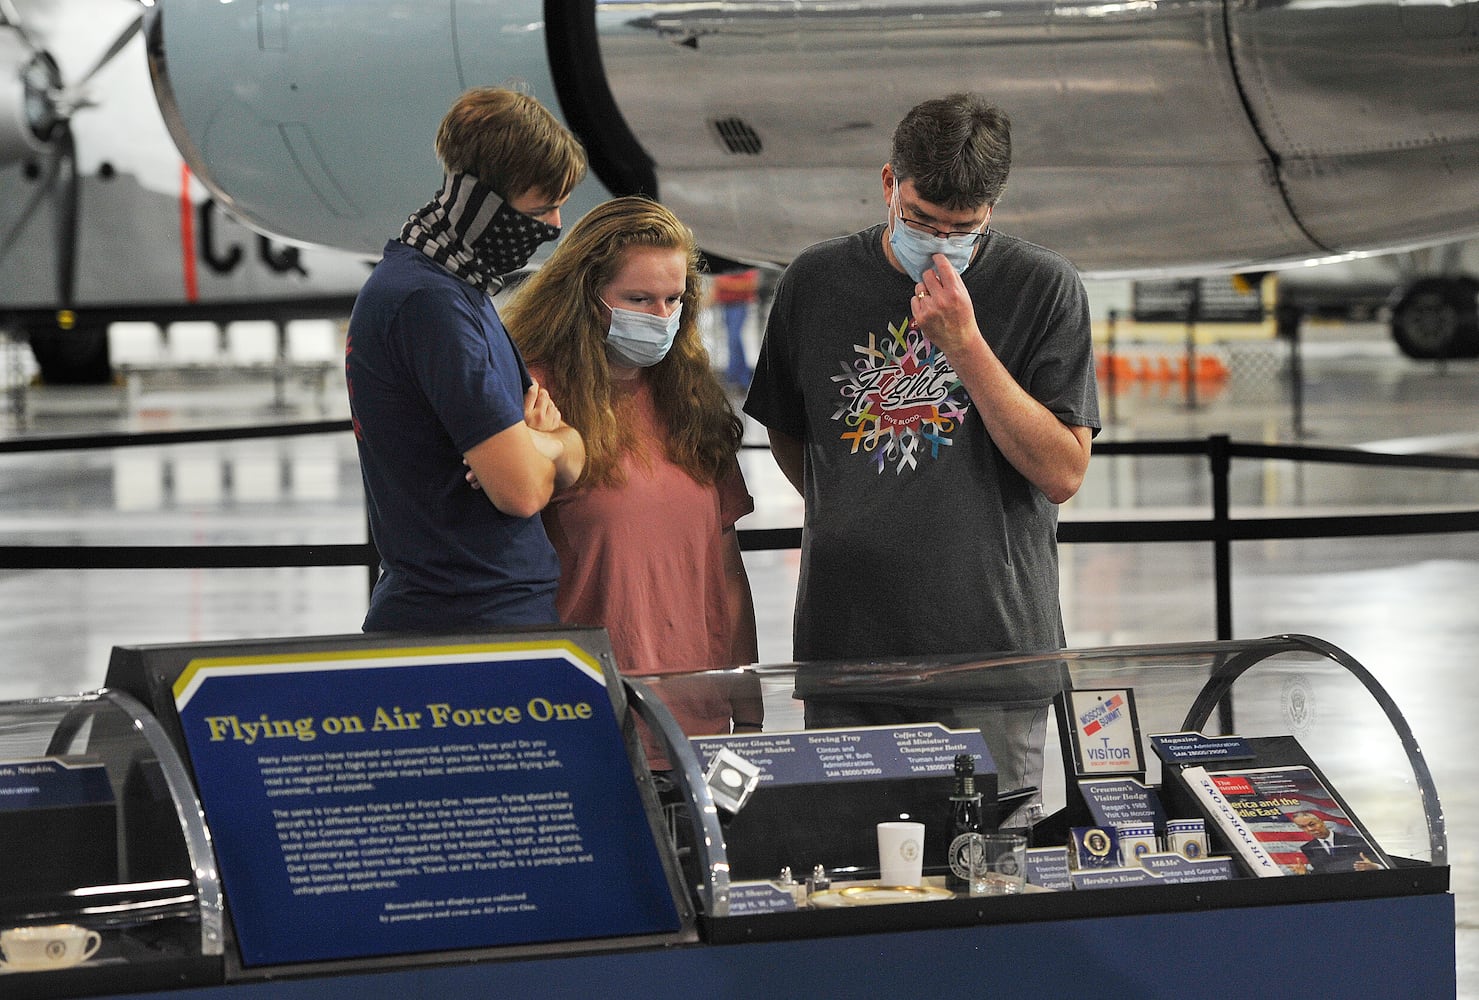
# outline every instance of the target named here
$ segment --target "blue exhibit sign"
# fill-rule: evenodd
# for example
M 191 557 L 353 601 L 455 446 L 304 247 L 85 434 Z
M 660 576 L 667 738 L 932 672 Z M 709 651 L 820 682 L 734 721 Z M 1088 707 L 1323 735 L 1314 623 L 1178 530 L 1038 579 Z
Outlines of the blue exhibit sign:
M 1229 857 L 1214 857 L 1190 860 L 1176 854 L 1145 854 L 1140 857 L 1140 866 L 1081 870 L 1072 872 L 1072 889 L 1108 888 L 1231 880 L 1236 876 Z
M 1166 819 L 1163 808 L 1151 788 L 1133 778 L 1111 778 L 1083 779 L 1078 781 L 1078 788 L 1096 825 L 1121 827 L 1130 824 L 1147 824 L 1156 829 L 1164 829 Z
M 1204 764 L 1210 761 L 1225 761 L 1254 759 L 1255 755 L 1248 741 L 1240 736 L 1209 736 L 1196 731 L 1149 735 L 1149 739 L 1157 755 L 1166 763 L 1182 765 L 1189 764 Z
M 175 681 L 175 703 L 215 848 L 244 966 L 250 966 L 676 931 L 682 922 L 642 803 L 600 664 L 573 642 L 543 641 L 194 659 Z
M 952 774 L 955 755 L 969 753 L 977 759 L 977 773 L 995 772 L 995 767 L 980 729 L 954 730 L 935 723 L 920 723 L 771 733 L 692 737 L 690 741 L 701 759 L 707 760 L 720 749 L 729 749 L 761 769 L 760 783 L 769 786 L 924 777 Z
M 47 757 L 0 760 L 0 810 L 15 810 L 59 808 L 93 805 L 112 805 L 113 791 L 102 761 L 90 758 L 82 760 Z
M 1072 874 L 1069 867 L 1067 847 L 1045 847 L 1041 848 L 1029 848 L 1026 854 L 1026 879 L 1029 884 L 1043 888 L 1055 890 L 1071 890 L 1073 886 Z

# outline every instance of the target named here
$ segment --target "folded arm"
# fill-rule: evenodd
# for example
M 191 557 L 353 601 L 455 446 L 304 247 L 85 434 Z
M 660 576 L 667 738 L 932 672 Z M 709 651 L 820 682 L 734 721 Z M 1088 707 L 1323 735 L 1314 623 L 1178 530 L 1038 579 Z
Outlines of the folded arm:
M 545 507 L 555 491 L 572 485 L 584 470 L 585 454 L 583 439 L 575 429 L 564 422 L 545 391 L 536 382 L 530 385 L 525 398 L 525 419 L 478 444 L 463 455 L 470 470 L 469 481 L 484 491 L 494 506 L 504 513 L 516 517 L 532 517 Z

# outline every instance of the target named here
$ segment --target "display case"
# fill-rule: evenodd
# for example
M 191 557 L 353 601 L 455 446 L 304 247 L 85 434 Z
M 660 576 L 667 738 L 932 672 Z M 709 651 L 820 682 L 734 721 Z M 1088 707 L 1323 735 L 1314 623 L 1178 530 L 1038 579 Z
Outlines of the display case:
M 710 941 L 755 940 L 847 929 L 909 928 L 1296 901 L 1339 900 L 1447 891 L 1447 842 L 1442 810 L 1423 754 L 1396 704 L 1369 671 L 1342 650 L 1311 636 L 1286 635 L 1256 640 L 1068 650 L 1050 654 L 760 666 L 744 672 L 763 704 L 763 731 L 718 735 L 719 726 L 683 724 L 703 676 L 637 680 L 648 705 L 674 703 L 666 750 L 688 800 L 673 811 L 690 824 L 681 842 Z M 948 822 L 950 751 L 978 729 L 985 745 L 986 826 L 1021 830 L 1039 867 L 1058 861 L 1056 872 L 1027 882 L 1022 893 L 992 899 L 959 892 L 904 895 L 929 906 L 809 906 L 804 880 L 820 865 L 831 883 L 865 887 L 879 882 L 875 825 L 910 817 L 925 823 L 923 884 L 939 885 L 947 872 L 943 826 Z M 1073 831 L 1112 825 L 1099 799 L 1106 781 L 1115 794 L 1139 788 L 1158 822 L 1149 850 L 1168 854 L 1166 819 L 1201 820 L 1206 854 L 1224 860 L 1218 872 L 1203 864 L 1181 879 L 1140 871 L 1111 878 L 1077 878 Z M 1227 831 L 1189 793 L 1182 772 L 1192 766 L 1279 772 L 1311 766 L 1338 799 L 1317 808 L 1285 789 L 1286 814 L 1253 831 L 1285 865 L 1279 874 L 1306 871 L 1308 877 L 1256 878 Z M 1122 696 L 1130 702 L 1134 760 L 1096 773 L 1069 725 L 1075 691 Z M 1380 863 L 1351 874 L 1327 874 L 1295 854 L 1304 839 L 1292 819 L 1300 809 L 1320 812 L 1334 827 L 1353 820 Z M 721 751 L 756 765 L 750 796 L 736 811 L 714 800 L 716 755 Z M 1153 737 L 1191 733 L 1199 748 L 1191 758 L 1167 764 Z M 916 754 L 919 727 L 932 727 L 942 753 Z M 715 691 L 735 688 L 732 672 L 710 676 Z M 798 757 L 808 758 L 816 773 L 795 781 Z M 785 886 L 784 866 L 800 888 L 771 895 L 766 887 Z M 840 737 L 854 740 L 855 752 L 837 749 Z M 859 891 L 856 903 L 888 901 Z M 1128 854 L 1116 868 L 1140 868 Z
M 558 629 L 447 637 L 331 636 L 116 648 L 103 692 L 0 705 L 0 836 L 9 864 L 0 897 L 0 996 L 98 996 L 190 986 L 190 997 L 274 998 L 290 979 L 296 996 L 359 999 L 371 995 L 596 995 L 616 982 L 645 996 L 812 996 L 857 979 L 860 955 L 908 954 L 868 973 L 866 995 L 961 991 L 1058 996 L 1083 989 L 1082 956 L 1123 995 L 1156 995 L 1195 979 L 1277 994 L 1318 967 L 1325 987 L 1371 995 L 1446 995 L 1454 990 L 1454 920 L 1443 815 L 1423 753 L 1389 694 L 1349 654 L 1311 636 L 881 662 L 800 663 L 641 678 L 620 675 L 603 629 Z M 1305 852 L 1316 818 L 1360 840 L 1343 872 Z M 1238 811 L 1241 782 L 1260 795 L 1239 822 L 1220 823 L 1200 779 Z M 911 823 L 893 841 L 899 857 L 880 855 L 879 823 Z M 1236 841 L 1239 828 L 1258 841 L 1272 868 Z M 1024 841 L 997 856 L 994 832 Z
M 187 772 L 154 718 L 138 701 L 120 691 L 0 703 L 0 840 L 6 861 L 0 888 L 0 994 L 8 998 L 72 996 L 218 982 L 222 979 L 223 917 L 221 893 L 207 830 Z

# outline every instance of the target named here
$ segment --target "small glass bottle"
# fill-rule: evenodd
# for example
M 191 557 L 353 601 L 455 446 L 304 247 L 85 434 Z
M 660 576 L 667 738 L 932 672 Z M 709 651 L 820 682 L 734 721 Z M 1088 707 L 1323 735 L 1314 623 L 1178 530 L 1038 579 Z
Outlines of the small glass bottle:
M 950 797 L 950 820 L 945 887 L 952 892 L 969 895 L 974 871 L 980 866 L 982 814 L 981 794 L 976 791 L 974 779 L 974 757 L 970 754 L 958 754 L 954 762 L 954 789 Z

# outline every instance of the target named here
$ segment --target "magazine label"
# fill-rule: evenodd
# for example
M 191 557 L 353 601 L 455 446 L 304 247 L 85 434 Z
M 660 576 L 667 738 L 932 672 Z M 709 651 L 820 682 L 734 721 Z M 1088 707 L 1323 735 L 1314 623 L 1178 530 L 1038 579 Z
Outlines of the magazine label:
M 1165 734 L 1151 734 L 1148 738 L 1157 755 L 1165 762 L 1171 764 L 1190 764 L 1223 761 L 1251 759 L 1255 756 L 1247 740 L 1239 736 L 1208 736 L 1198 732 L 1193 731 Z

